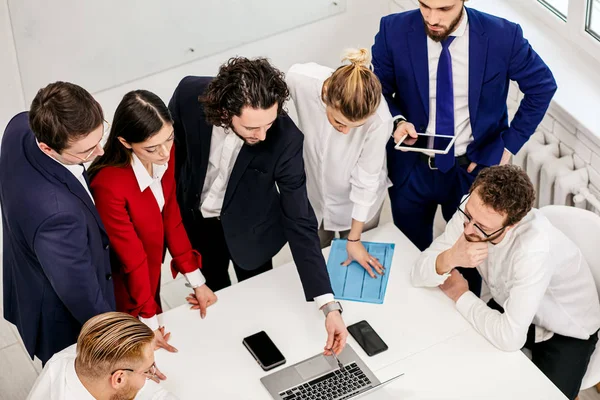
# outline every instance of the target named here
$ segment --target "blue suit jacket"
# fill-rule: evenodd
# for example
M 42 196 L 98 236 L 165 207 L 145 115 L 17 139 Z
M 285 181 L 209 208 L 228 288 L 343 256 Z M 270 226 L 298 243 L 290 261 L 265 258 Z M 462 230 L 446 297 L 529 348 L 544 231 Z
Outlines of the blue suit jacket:
M 515 155 L 534 132 L 541 121 L 557 88 L 553 75 L 547 66 L 524 38 L 521 27 L 515 23 L 471 9 L 466 8 L 469 20 L 469 111 L 474 140 L 467 148 L 467 154 L 470 160 L 485 166 L 498 165 L 505 147 Z M 375 72 L 381 81 L 385 98 L 393 115 L 402 115 L 422 133 L 429 123 L 429 81 L 427 41 L 423 19 L 419 9 L 383 17 L 372 49 Z M 395 185 L 402 185 L 417 158 L 418 153 L 394 151 L 392 139 L 388 145 L 388 160 L 390 177 Z M 516 81 L 524 97 L 512 122 L 508 126 L 507 98 L 510 80 Z
M 38 147 L 28 123 L 28 113 L 20 113 L 7 125 L 0 149 L 0 204 L 2 212 L 3 238 L 3 276 L 4 318 L 16 325 L 30 355 L 37 355 L 44 363 L 55 353 L 76 342 L 81 326 L 92 316 L 115 309 L 113 285 L 110 268 L 108 238 L 92 200 L 81 184 L 70 171 L 43 153 Z

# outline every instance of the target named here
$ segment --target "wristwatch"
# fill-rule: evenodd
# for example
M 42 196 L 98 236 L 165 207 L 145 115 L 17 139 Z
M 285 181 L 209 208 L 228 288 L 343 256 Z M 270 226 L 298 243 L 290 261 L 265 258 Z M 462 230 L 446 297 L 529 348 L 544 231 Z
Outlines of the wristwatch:
M 335 301 L 333 302 L 327 303 L 322 309 L 323 312 L 326 318 L 330 312 L 338 310 L 340 314 L 344 311 L 340 302 Z
M 392 135 L 393 136 L 399 124 L 403 122 L 407 122 L 407 120 L 403 117 L 399 116 L 395 121 L 394 119 Z

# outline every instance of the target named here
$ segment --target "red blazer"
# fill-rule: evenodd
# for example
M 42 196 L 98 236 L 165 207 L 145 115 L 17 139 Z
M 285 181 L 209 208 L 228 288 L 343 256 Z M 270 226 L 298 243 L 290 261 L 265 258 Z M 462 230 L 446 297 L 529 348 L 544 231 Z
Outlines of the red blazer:
M 201 258 L 199 253 L 193 250 L 184 227 L 176 197 L 174 173 L 174 160 L 171 159 L 167 170 L 161 180 L 165 200 L 165 204 L 161 213 L 150 187 L 141 192 L 132 167 L 105 167 L 98 172 L 91 183 L 92 193 L 99 213 L 108 234 L 112 251 L 112 266 L 117 310 L 128 313 L 134 316 L 151 317 L 161 312 L 159 291 L 161 270 L 164 254 L 165 242 L 173 258 L 171 269 L 174 277 L 179 273 L 187 273 L 201 267 Z

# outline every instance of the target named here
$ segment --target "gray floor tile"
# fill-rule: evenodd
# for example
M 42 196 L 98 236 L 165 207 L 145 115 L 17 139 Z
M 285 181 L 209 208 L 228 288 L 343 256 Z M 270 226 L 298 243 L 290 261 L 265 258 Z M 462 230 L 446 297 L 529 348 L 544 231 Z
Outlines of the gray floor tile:
M 37 377 L 37 373 L 35 369 L 23 349 L 19 344 L 15 344 L 0 350 L 0 371 L 3 371 L 0 375 L 0 400 L 21 400 L 26 398 L 29 391 L 33 385 Z
M 14 332 L 12 328 L 11 330 L 11 325 L 8 321 L 4 320 L 0 314 L 0 349 L 7 347 L 16 343 L 18 340 Z

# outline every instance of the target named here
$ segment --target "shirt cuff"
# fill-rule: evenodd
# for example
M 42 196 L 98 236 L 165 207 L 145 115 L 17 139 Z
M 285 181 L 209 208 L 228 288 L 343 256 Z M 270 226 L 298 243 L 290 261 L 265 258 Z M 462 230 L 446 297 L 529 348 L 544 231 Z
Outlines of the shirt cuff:
M 474 294 L 470 290 L 466 292 L 457 300 L 456 305 L 457 309 L 463 317 L 469 320 L 468 316 L 469 312 L 474 305 L 479 302 L 483 301 Z
M 206 279 L 205 278 L 201 272 L 199 268 L 189 273 L 185 273 L 184 275 L 187 281 L 190 285 L 193 288 L 201 286 L 206 283 Z
M 152 316 L 154 317 L 146 318 L 139 316 L 138 317 L 139 320 L 146 325 L 153 331 L 154 331 L 158 330 L 160 326 L 159 323 L 157 315 Z
M 327 293 L 322 295 L 321 295 L 314 298 L 314 302 L 316 303 L 318 309 L 320 309 L 327 303 L 335 301 L 334 296 L 332 293 Z
M 439 255 L 438 256 L 434 258 L 432 268 L 431 281 L 432 285 L 438 286 L 443 284 L 450 276 L 451 271 L 445 273 L 440 275 L 437 271 L 436 265 L 437 263 L 437 258 Z
M 360 222 L 366 222 L 368 215 L 369 211 L 371 207 L 355 203 L 353 207 L 352 216 L 353 219 Z

